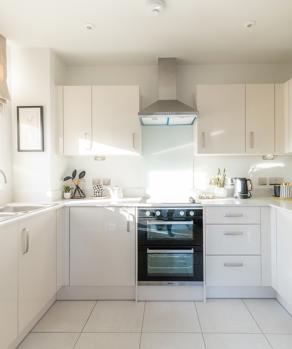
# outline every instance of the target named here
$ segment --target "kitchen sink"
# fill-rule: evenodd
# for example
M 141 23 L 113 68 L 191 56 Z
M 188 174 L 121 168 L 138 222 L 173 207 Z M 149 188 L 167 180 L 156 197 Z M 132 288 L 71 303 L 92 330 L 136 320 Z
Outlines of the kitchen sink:
M 18 215 L 20 213 L 14 212 L 1 212 L 0 210 L 0 222 L 14 217 Z

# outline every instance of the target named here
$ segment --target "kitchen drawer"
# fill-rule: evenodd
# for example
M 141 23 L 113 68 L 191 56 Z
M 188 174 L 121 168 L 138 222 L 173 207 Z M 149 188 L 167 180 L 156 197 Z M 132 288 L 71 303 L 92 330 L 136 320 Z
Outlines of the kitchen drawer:
M 259 286 L 261 283 L 261 256 L 206 256 L 206 281 L 207 285 L 220 286 Z
M 206 225 L 206 253 L 213 255 L 259 255 L 261 250 L 260 247 L 260 225 Z
M 215 207 L 206 207 L 206 223 L 209 224 L 260 224 L 260 207 L 248 207 L 238 206 L 240 207 L 233 206 Z

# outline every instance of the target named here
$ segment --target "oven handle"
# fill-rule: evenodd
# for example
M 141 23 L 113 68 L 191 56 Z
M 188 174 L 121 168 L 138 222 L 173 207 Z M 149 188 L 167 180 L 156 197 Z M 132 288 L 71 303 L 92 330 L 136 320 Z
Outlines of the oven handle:
M 155 224 L 160 225 L 185 225 L 189 224 L 193 225 L 194 222 L 192 221 L 168 221 L 152 220 L 147 220 L 147 225 Z
M 147 254 L 192 254 L 194 253 L 194 249 L 182 250 L 164 249 L 147 249 Z

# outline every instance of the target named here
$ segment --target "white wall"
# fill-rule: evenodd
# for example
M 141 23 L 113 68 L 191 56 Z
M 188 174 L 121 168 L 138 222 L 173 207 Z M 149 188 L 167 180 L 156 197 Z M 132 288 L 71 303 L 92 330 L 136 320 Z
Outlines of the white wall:
M 292 64 L 230 64 L 228 65 L 212 65 L 178 66 L 177 73 L 177 90 L 178 98 L 189 105 L 193 105 L 195 98 L 195 85 L 202 83 L 210 84 L 215 83 L 264 83 L 283 82 L 292 77 Z M 157 99 L 157 66 L 94 66 L 92 67 L 66 67 L 64 79 L 66 84 L 89 84 L 139 84 L 141 92 L 141 104 L 142 108 Z M 218 167 L 226 167 L 229 176 L 248 176 L 250 170 L 255 164 L 259 165 L 256 171 L 251 174 L 256 183 L 259 176 L 266 176 L 279 175 L 285 177 L 288 181 L 291 177 L 292 169 L 292 162 L 290 157 L 278 158 L 270 163 L 254 156 L 230 157 L 214 157 L 203 156 L 194 158 L 194 184 L 202 189 L 206 188 L 206 182 L 208 178 L 216 173 Z M 93 177 L 111 177 L 114 183 L 125 187 L 132 186 L 142 186 L 147 185 L 147 165 L 143 157 L 110 157 L 102 162 L 96 162 L 92 157 L 69 157 L 68 162 L 68 173 L 74 168 L 84 169 L 88 171 L 87 182 L 90 186 Z
M 54 92 L 55 90 L 55 82 L 62 83 L 62 71 L 61 62 L 55 60 L 54 54 L 48 49 L 36 49 L 24 48 L 13 46 L 11 49 L 11 64 L 12 68 L 11 81 L 13 132 L 13 170 L 14 182 L 13 189 L 15 201 L 48 201 L 57 199 L 61 192 L 61 174 L 63 167 L 63 162 L 58 155 L 55 142 L 56 136 L 56 123 L 55 100 Z M 17 152 L 16 129 L 16 106 L 39 105 L 44 106 L 44 130 L 45 152 Z M 58 73 L 55 73 L 55 68 Z
M 1 107 L 0 105 L 0 167 L 5 173 L 7 177 L 8 183 L 4 185 L 4 179 L 0 173 L 0 205 L 4 204 L 12 200 L 12 196 L 11 187 L 12 187 L 11 164 L 11 159 L 12 155 L 11 148 L 11 120 L 10 103 Z

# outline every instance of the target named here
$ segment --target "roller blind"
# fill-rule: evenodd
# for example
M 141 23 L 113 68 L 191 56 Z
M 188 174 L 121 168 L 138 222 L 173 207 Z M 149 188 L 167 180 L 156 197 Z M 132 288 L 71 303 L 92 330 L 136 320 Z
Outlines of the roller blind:
M 6 47 L 6 38 L 4 37 L 0 34 L 0 104 L 3 104 L 7 102 L 10 98 L 7 83 L 7 68 Z

